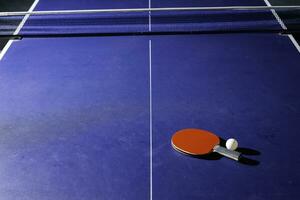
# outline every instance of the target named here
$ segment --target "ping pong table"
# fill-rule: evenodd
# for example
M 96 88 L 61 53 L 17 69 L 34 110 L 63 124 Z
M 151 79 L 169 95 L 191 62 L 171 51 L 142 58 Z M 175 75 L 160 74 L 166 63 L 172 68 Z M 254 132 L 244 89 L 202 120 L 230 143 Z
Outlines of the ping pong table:
M 269 199 L 297 199 L 300 186 L 299 132 L 300 128 L 300 78 L 300 53 L 290 37 L 272 33 L 245 33 L 241 34 L 210 34 L 188 35 L 52 38 L 27 38 L 13 42 L 0 62 L 0 199 L 11 200 L 49 200 L 142 199 L 246 199 L 252 200 Z M 172 134 L 178 130 L 189 127 L 206 129 L 214 132 L 224 139 L 235 137 L 239 142 L 239 149 L 251 162 L 241 163 L 219 157 L 200 159 L 182 155 L 172 149 L 170 142 Z M 261 0 L 214 0 L 163 0 L 131 0 L 125 1 L 95 0 L 75 1 L 40 0 L 34 10 L 164 7 L 198 6 L 267 5 Z

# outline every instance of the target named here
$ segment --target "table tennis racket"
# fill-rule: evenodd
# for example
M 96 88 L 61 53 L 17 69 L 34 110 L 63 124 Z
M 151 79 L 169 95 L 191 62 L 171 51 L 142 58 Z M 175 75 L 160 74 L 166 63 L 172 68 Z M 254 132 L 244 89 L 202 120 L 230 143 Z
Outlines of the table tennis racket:
M 183 129 L 176 132 L 172 137 L 172 138 L 171 142 L 174 149 L 182 153 L 195 156 L 207 155 L 213 152 L 216 152 L 222 155 L 237 161 L 239 160 L 241 154 L 238 152 L 230 150 L 220 146 L 220 139 L 218 136 L 211 132 L 205 130 L 188 128 L 190 129 Z

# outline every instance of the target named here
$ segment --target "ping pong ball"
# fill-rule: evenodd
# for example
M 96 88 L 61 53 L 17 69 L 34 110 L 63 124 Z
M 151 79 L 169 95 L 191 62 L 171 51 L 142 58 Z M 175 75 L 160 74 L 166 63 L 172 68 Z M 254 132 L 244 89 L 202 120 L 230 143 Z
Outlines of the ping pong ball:
M 226 143 L 226 148 L 230 150 L 236 150 L 238 146 L 238 144 L 237 140 L 236 140 L 232 138 L 231 138 L 227 140 Z

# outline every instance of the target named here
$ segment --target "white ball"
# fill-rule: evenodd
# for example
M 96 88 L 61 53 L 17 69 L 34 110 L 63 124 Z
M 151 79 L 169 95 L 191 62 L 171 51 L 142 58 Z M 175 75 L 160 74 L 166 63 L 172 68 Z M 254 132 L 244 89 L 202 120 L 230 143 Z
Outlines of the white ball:
M 230 150 L 236 150 L 238 146 L 238 144 L 237 140 L 236 140 L 232 138 L 231 138 L 227 140 L 226 143 L 226 148 Z

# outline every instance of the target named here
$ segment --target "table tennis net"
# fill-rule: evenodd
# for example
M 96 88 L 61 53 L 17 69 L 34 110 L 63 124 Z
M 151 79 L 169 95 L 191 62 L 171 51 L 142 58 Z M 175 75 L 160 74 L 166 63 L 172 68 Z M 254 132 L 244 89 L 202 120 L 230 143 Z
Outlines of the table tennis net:
M 218 10 L 216 11 L 171 11 L 149 12 L 138 12 L 86 13 L 58 14 L 28 15 L 0 16 L 0 37 L 47 37 L 90 36 L 137 35 L 199 34 L 218 33 L 250 33 L 254 32 L 279 33 L 291 33 L 300 32 L 300 10 L 279 10 L 275 12 L 271 10 Z

